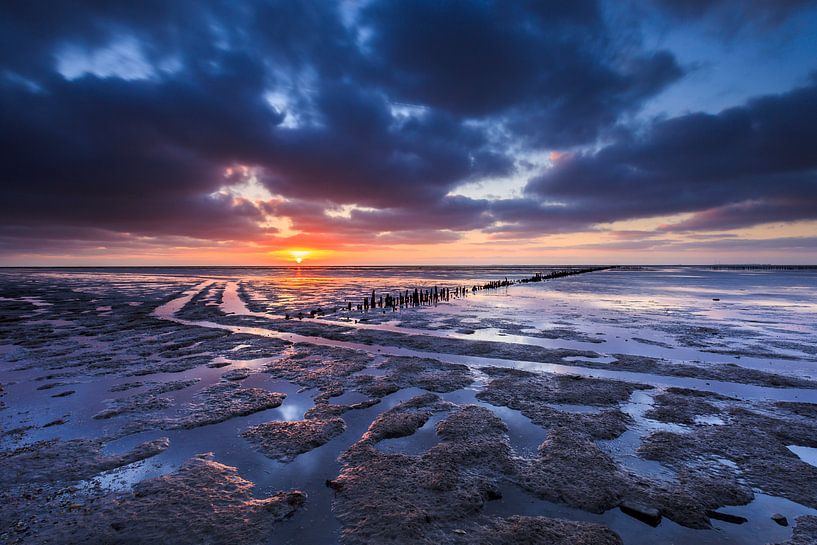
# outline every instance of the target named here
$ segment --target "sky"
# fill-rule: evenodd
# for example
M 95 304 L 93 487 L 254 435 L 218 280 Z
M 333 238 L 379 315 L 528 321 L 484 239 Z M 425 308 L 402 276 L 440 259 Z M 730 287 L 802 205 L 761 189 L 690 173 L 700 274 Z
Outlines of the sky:
M 301 257 L 305 265 L 660 263 L 816 263 L 817 250 L 817 2 L 804 0 L 430 1 L 94 1 L 0 2 L 0 265 L 283 265 Z

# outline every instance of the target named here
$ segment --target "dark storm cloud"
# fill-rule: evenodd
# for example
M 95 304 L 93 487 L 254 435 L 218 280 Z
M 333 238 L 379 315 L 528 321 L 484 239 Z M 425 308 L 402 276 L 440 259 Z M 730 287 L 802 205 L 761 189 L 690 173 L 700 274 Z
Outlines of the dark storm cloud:
M 716 115 L 692 114 L 655 122 L 639 131 L 622 133 L 617 141 L 593 153 L 580 153 L 564 158 L 552 169 L 529 183 L 525 191 L 532 202 L 506 203 L 501 215 L 523 227 L 548 229 L 549 225 L 588 224 L 689 212 L 700 214 L 676 227 L 680 229 L 727 229 L 777 221 L 817 219 L 817 157 L 812 146 L 817 139 L 817 78 L 811 84 L 782 95 L 754 99 L 744 106 L 728 109 Z
M 55 10 L 10 10 L 4 47 L 0 129 L 0 144 L 4 146 L 2 216 L 7 224 L 40 224 L 87 225 L 128 232 L 209 237 L 253 237 L 261 211 L 249 204 L 208 197 L 224 183 L 223 169 L 237 164 L 253 166 L 270 189 L 285 196 L 384 207 L 437 205 L 454 185 L 484 176 L 508 174 L 513 168 L 513 159 L 490 143 L 483 129 L 473 127 L 444 110 L 428 108 L 410 118 L 393 116 L 389 99 L 380 88 L 351 80 L 343 72 L 361 72 L 362 58 L 334 5 L 326 3 L 312 5 L 286 2 L 257 4 L 231 10 L 217 3 L 198 9 L 183 3 L 159 6 L 110 3 L 97 10 L 86 6 L 55 6 Z M 111 69 L 81 58 L 70 79 L 55 72 L 63 49 L 70 46 L 91 59 L 126 37 L 130 53 L 148 67 L 131 79 L 127 73 L 98 74 L 93 71 Z M 287 96 L 289 112 L 266 101 L 269 92 Z M 296 126 L 281 127 L 286 115 L 298 116 Z M 19 58 L 12 54 L 15 40 L 25 45 Z M 160 65 L 169 59 L 175 63 L 167 70 Z
M 668 240 L 642 240 L 605 243 L 595 243 L 576 245 L 574 249 L 614 251 L 618 250 L 660 252 L 717 252 L 745 252 L 750 251 L 787 253 L 793 251 L 797 252 L 817 250 L 817 237 L 784 237 L 763 239 L 749 238 L 736 239 L 727 237 L 717 239 L 683 242 Z
M 488 175 L 499 175 L 511 173 L 513 166 L 511 159 L 500 152 L 492 150 L 484 134 L 478 129 L 470 128 L 446 113 L 433 110 L 405 120 L 396 120 L 392 115 L 385 97 L 379 92 L 362 90 L 346 84 L 325 84 L 314 102 L 323 117 L 319 126 L 278 132 L 272 139 L 266 156 L 256 158 L 259 164 L 266 166 L 269 174 L 265 181 L 268 186 L 284 195 L 305 198 L 327 199 L 339 203 L 354 203 L 382 207 L 411 203 L 418 206 L 441 199 L 454 186 L 465 181 Z
M 751 226 L 759 223 L 788 222 L 813 219 L 817 218 L 815 210 L 817 206 L 817 199 L 813 194 L 801 200 L 789 198 L 763 201 L 749 201 L 725 205 L 695 213 L 691 218 L 677 223 L 662 226 L 661 230 L 678 232 L 732 229 Z
M 507 124 L 517 138 L 524 137 L 532 144 L 561 147 L 587 143 L 624 113 L 638 108 L 646 97 L 650 97 L 681 76 L 682 71 L 671 54 L 664 52 L 626 54 L 622 48 L 617 48 L 597 3 L 584 1 L 545 4 L 540 2 L 423 2 L 377 2 L 363 11 L 362 22 L 372 31 L 365 44 L 373 63 L 375 77 L 395 96 L 406 101 L 432 105 L 468 117 L 488 117 Z
M 422 206 L 399 206 L 377 209 L 353 209 L 343 216 L 326 215 L 327 203 L 316 203 L 309 201 L 291 201 L 272 206 L 271 212 L 293 218 L 295 229 L 310 233 L 331 232 L 335 234 L 367 236 L 372 233 L 402 231 L 408 233 L 415 231 L 441 230 L 462 231 L 485 228 L 494 221 L 491 211 L 491 201 L 473 199 L 457 196 L 450 196 L 439 200 L 431 201 Z
M 47 91 L 31 92 L 18 86 L 6 85 L 0 97 L 0 145 L 4 149 L 3 190 L 0 213 L 7 223 L 58 223 L 86 225 L 142 233 L 223 236 L 225 227 L 239 231 L 253 230 L 259 212 L 246 204 L 208 196 L 221 185 L 221 165 L 237 156 L 258 152 L 257 143 L 281 117 L 261 104 L 261 98 L 245 91 L 253 76 L 252 64 L 238 57 L 222 59 L 222 70 L 217 77 L 188 71 L 185 80 L 137 81 L 84 77 L 70 82 L 55 76 L 47 83 Z
M 679 230 L 735 221 L 735 203 L 750 201 L 759 215 L 791 218 L 791 195 L 813 196 L 813 185 L 802 181 L 811 163 L 803 158 L 802 139 L 814 141 L 813 128 L 804 125 L 803 107 L 813 106 L 813 88 L 761 100 L 718 116 L 690 116 L 660 122 L 640 133 L 623 136 L 619 124 L 683 74 L 673 54 L 621 38 L 638 30 L 615 28 L 597 2 L 330 2 L 146 2 L 0 2 L 0 236 L 7 252 L 16 238 L 32 248 L 62 238 L 92 243 L 121 237 L 194 238 L 206 240 L 260 240 L 277 231 L 264 225 L 268 215 L 289 217 L 297 230 L 360 242 L 378 232 L 384 242 L 449 240 L 466 230 L 483 229 L 500 236 L 576 230 L 604 221 L 682 210 L 707 213 Z M 494 201 L 453 197 L 451 191 L 464 183 L 514 174 L 527 153 L 555 149 L 580 150 L 529 185 L 524 198 Z M 222 188 L 255 179 L 286 201 L 261 204 L 236 197 Z M 324 213 L 346 203 L 360 205 L 345 218 Z M 618 139 L 596 154 L 580 151 L 597 146 L 599 136 Z
M 726 24 L 733 28 L 751 24 L 766 26 L 779 24 L 805 8 L 817 5 L 816 0 L 777 0 L 773 1 L 765 0 L 652 0 L 655 5 L 673 16 L 681 19 L 696 20 L 707 18 L 712 18 L 721 25 Z

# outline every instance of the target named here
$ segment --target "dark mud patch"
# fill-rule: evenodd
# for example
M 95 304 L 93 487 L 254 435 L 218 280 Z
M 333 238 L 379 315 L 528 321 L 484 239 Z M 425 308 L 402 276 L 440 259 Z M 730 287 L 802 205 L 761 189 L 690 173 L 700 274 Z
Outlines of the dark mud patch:
M 598 338 L 567 327 L 555 327 L 539 330 L 535 329 L 531 329 L 527 326 L 516 324 L 510 324 L 505 323 L 500 329 L 500 333 L 504 334 L 519 335 L 535 338 L 539 338 L 555 340 L 564 340 L 599 344 L 605 341 Z M 491 326 L 491 320 L 483 320 L 482 325 L 486 325 Z
M 680 388 L 670 388 L 654 397 L 654 406 L 645 414 L 646 418 L 662 422 L 689 425 L 696 425 L 696 417 L 715 416 L 722 414 L 722 406 L 725 402 L 736 401 L 732 398 L 712 393 Z
M 666 481 L 642 477 L 623 467 L 597 445 L 596 441 L 614 439 L 624 433 L 634 420 L 618 408 L 636 391 L 649 388 L 642 385 L 602 379 L 592 379 L 562 375 L 534 374 L 524 371 L 490 368 L 484 371 L 493 378 L 477 396 L 482 401 L 517 410 L 547 431 L 547 437 L 535 457 L 515 457 L 513 475 L 508 479 L 533 495 L 552 502 L 562 503 L 594 513 L 601 513 L 624 504 L 645 506 L 645 512 L 654 511 L 680 524 L 695 528 L 708 528 L 710 524 L 707 512 L 724 505 L 738 505 L 748 503 L 752 498 L 752 491 L 727 474 L 700 475 L 679 469 L 676 480 Z M 560 411 L 551 405 L 558 403 L 574 404 L 578 402 L 601 407 L 597 413 L 575 413 Z
M 107 401 L 108 407 L 94 415 L 93 419 L 107 419 L 128 414 L 141 414 L 161 411 L 173 405 L 173 401 L 168 398 L 155 396 L 148 394 L 141 394 L 128 397 L 111 400 Z
M 403 357 L 391 357 L 375 367 L 384 372 L 381 376 L 359 375 L 355 377 L 355 388 L 363 394 L 375 397 L 382 397 L 403 388 L 416 387 L 434 392 L 443 393 L 454 391 L 469 386 L 474 380 L 474 375 L 466 365 L 447 363 L 429 358 Z
M 308 452 L 325 444 L 346 430 L 346 424 L 342 418 L 335 417 L 322 419 L 309 419 L 297 421 L 273 421 L 248 428 L 240 434 L 251 443 L 254 448 L 266 456 L 281 462 L 289 462 L 302 453 Z
M 115 385 L 110 388 L 108 392 L 120 392 L 138 388 L 143 387 L 148 383 L 141 381 L 129 381 L 131 382 L 126 382 Z M 41 387 L 37 389 L 43 389 Z
M 349 411 L 367 409 L 381 402 L 380 398 L 370 398 L 356 403 L 346 404 L 339 404 L 331 403 L 325 400 L 317 401 L 314 406 L 307 410 L 304 416 L 307 419 L 316 419 L 335 417 L 339 416 Z
M 799 416 L 806 417 L 817 420 L 817 404 L 797 402 L 776 402 L 775 406 L 783 410 Z
M 747 384 L 778 388 L 796 388 L 813 389 L 817 388 L 817 382 L 807 379 L 771 373 L 739 366 L 735 364 L 716 364 L 696 365 L 684 363 L 671 363 L 651 357 L 622 354 L 613 354 L 616 360 L 607 364 L 599 364 L 591 361 L 573 362 L 573 364 L 594 368 L 645 373 L 667 376 L 671 376 Z
M 65 391 L 59 392 L 52 395 L 50 396 L 53 398 L 58 398 L 67 397 L 72 395 L 76 393 L 76 391 L 74 390 L 67 390 Z
M 616 533 L 602 525 L 590 523 L 566 521 L 545 517 L 512 516 L 507 518 L 491 518 L 468 531 L 461 529 L 454 529 L 448 540 L 442 540 L 441 543 L 492 545 L 521 544 L 532 545 L 621 545 L 622 541 Z
M 649 339 L 637 337 L 633 337 L 632 340 L 639 343 L 651 346 L 655 346 L 667 349 L 672 349 L 675 347 L 668 343 L 660 341 Z
M 607 379 L 590 378 L 574 375 L 542 373 L 534 373 L 515 369 L 489 367 L 480 369 L 493 380 L 486 389 L 498 393 L 512 394 L 532 402 L 541 403 L 605 406 L 615 406 L 628 400 L 634 391 L 650 389 L 650 386 Z
M 101 472 L 120 467 L 156 455 L 169 447 L 169 441 L 166 437 L 140 444 L 129 452 L 121 455 L 102 455 L 103 442 L 86 439 L 78 439 L 67 441 L 56 440 L 42 441 L 16 449 L 0 453 L 0 485 L 7 488 L 16 485 L 38 483 L 69 483 L 91 478 Z
M 36 390 L 40 391 L 53 389 L 53 388 L 71 385 L 76 383 L 72 382 L 48 382 L 37 387 Z
M 32 517 L 20 508 L 31 505 L 19 500 L 3 508 L 5 512 L 16 510 L 23 529 L 15 532 L 21 543 L 106 543 L 152 545 L 157 543 L 194 544 L 210 543 L 257 544 L 275 536 L 277 525 L 302 507 L 306 500 L 305 494 L 298 491 L 280 492 L 262 499 L 254 498 L 253 484 L 239 476 L 236 468 L 215 462 L 208 455 L 201 455 L 188 461 L 175 473 L 138 483 L 130 493 L 75 494 L 50 500 L 38 517 Z
M 817 541 L 817 516 L 812 516 L 802 516 L 797 518 L 791 539 L 783 543 L 777 545 L 814 545 Z
M 350 349 L 300 344 L 296 344 L 288 354 L 265 365 L 263 371 L 280 380 L 285 380 L 305 387 L 322 389 L 337 387 L 347 377 L 364 369 L 371 364 L 373 357 L 367 353 Z
M 185 389 L 197 384 L 200 380 L 199 378 L 193 378 L 189 379 L 173 380 L 160 383 L 150 388 L 146 393 L 153 395 L 157 395 Z
M 418 396 L 404 402 L 380 415 L 373 421 L 368 430 L 356 447 L 360 448 L 364 445 L 371 445 L 384 439 L 397 438 L 411 435 L 418 429 L 423 426 L 434 413 L 451 410 L 456 405 L 442 400 L 438 396 L 429 393 Z
M 515 484 L 539 498 L 568 505 L 599 514 L 618 506 L 644 506 L 643 513 L 655 512 L 658 519 L 665 516 L 682 525 L 694 528 L 710 528 L 709 512 L 725 505 L 740 505 L 748 503 L 753 497 L 751 490 L 728 475 L 700 475 L 679 469 L 676 481 L 660 481 L 642 477 L 624 469 L 587 437 L 563 427 L 551 430 L 540 448 L 538 457 L 527 459 L 516 459 L 518 477 Z
M 335 512 L 343 525 L 341 540 L 344 544 L 378 544 L 388 542 L 411 544 L 440 543 L 451 544 L 556 543 L 620 544 L 618 536 L 605 527 L 595 524 L 561 521 L 543 517 L 512 517 L 505 519 L 488 517 L 480 513 L 485 502 L 499 498 L 499 483 L 503 476 L 513 472 L 505 424 L 487 409 L 473 405 L 458 408 L 428 393 L 410 400 L 386 412 L 373 423 L 365 436 L 342 456 L 343 470 L 337 479 L 329 483 L 336 492 L 334 503 Z M 409 435 L 421 427 L 434 412 L 456 410 L 436 428 L 441 441 L 421 455 L 412 455 L 385 453 L 374 447 L 377 442 L 386 438 Z
M 750 410 L 741 406 L 732 406 L 720 412 L 725 424 L 716 426 L 698 426 L 688 433 L 656 432 L 645 438 L 639 452 L 645 458 L 659 461 L 671 467 L 703 475 L 710 474 L 714 471 L 731 474 L 734 478 L 743 480 L 769 494 L 783 497 L 813 508 L 817 508 L 817 468 L 802 461 L 786 447 L 791 444 L 817 448 L 817 426 L 811 418 L 782 412 L 770 414 L 768 406 Z M 679 414 L 695 412 L 690 409 L 678 409 Z M 698 400 L 692 397 L 691 405 L 695 405 Z M 679 403 L 683 401 L 679 396 L 675 401 Z
M 247 415 L 280 406 L 286 397 L 284 393 L 271 392 L 258 388 L 245 388 L 234 382 L 220 382 L 203 389 L 195 394 L 192 402 L 183 405 L 177 415 L 135 420 L 124 426 L 121 434 L 125 435 L 151 429 L 188 429 L 218 423 L 234 417 Z
M 627 400 L 633 391 L 650 388 L 647 386 L 605 379 L 585 378 L 576 376 L 535 373 L 513 369 L 495 368 L 482 368 L 493 379 L 477 395 L 478 399 L 497 406 L 503 406 L 519 411 L 533 422 L 546 429 L 565 427 L 596 439 L 613 439 L 625 432 L 632 419 L 616 407 Z M 578 404 L 617 408 L 591 413 L 571 413 L 558 410 L 553 404 Z
M 148 385 L 152 385 L 143 392 L 126 397 L 106 401 L 107 405 L 105 409 L 94 415 L 94 419 L 107 419 L 123 415 L 153 413 L 159 412 L 171 407 L 174 403 L 172 399 L 160 396 L 160 394 L 182 390 L 190 387 L 198 383 L 200 379 L 195 379 L 174 380 L 163 383 L 144 382 L 125 383 L 129 386 L 123 390 L 125 391 Z M 116 389 L 112 388 L 111 391 L 122 391 L 123 389 Z
M 245 379 L 249 377 L 252 373 L 251 369 L 245 368 L 237 368 L 226 372 L 221 376 L 222 380 L 233 381 L 240 381 Z

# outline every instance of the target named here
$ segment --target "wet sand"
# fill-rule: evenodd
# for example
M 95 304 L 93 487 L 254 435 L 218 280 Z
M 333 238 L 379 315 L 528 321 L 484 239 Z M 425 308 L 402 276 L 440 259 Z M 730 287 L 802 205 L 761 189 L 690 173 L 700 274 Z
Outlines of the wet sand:
M 539 283 L 513 285 L 427 306 L 405 309 L 345 310 L 365 294 L 472 285 L 500 278 L 529 278 L 533 269 L 431 269 L 157 269 L 80 271 L 0 270 L 0 451 L 2 543 L 82 543 L 92 535 L 101 543 L 234 541 L 238 543 L 626 543 L 810 543 L 817 514 L 817 348 L 817 276 L 814 272 L 722 271 L 688 268 L 602 271 Z

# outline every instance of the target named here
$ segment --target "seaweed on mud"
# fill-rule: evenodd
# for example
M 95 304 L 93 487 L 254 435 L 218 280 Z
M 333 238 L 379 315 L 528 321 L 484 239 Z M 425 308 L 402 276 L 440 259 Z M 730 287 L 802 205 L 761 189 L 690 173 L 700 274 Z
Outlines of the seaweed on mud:
M 536 373 L 515 369 L 495 367 L 485 367 L 480 369 L 492 379 L 485 391 L 497 394 L 501 392 L 536 403 L 570 404 L 600 406 L 615 406 L 629 399 L 633 391 L 650 389 L 650 386 L 608 379 L 589 378 L 576 375 L 541 373 Z
M 263 371 L 278 379 L 292 382 L 301 386 L 312 388 L 326 388 L 337 386 L 347 377 L 366 368 L 372 362 L 372 356 L 364 352 L 349 349 L 301 344 L 296 344 L 288 354 L 265 365 Z
M 370 398 L 359 402 L 350 404 L 337 404 L 331 403 L 325 400 L 321 401 L 316 400 L 315 405 L 306 411 L 304 418 L 309 419 L 322 419 L 339 416 L 349 411 L 367 409 L 381 402 L 379 398 Z
M 732 398 L 713 393 L 680 388 L 669 388 L 654 397 L 654 406 L 645 414 L 647 418 L 661 422 L 694 425 L 696 416 L 704 416 L 719 415 L 722 411 L 719 405 L 729 401 L 736 401 Z
M 797 415 L 813 419 L 817 419 L 817 404 L 812 403 L 794 402 L 776 402 L 774 406 Z
M 109 388 L 109 392 L 120 392 L 138 388 L 142 387 L 149 383 L 141 381 L 129 381 L 131 382 L 126 382 L 115 385 Z M 41 387 L 37 389 L 44 389 L 44 387 Z
M 202 379 L 196 378 L 189 379 L 171 380 L 170 381 L 159 383 L 148 389 L 145 393 L 153 395 L 157 395 L 185 389 L 198 383 Z
M 107 419 L 123 415 L 156 412 L 169 408 L 173 403 L 172 399 L 156 396 L 145 393 L 143 394 L 138 394 L 125 398 L 120 398 L 107 401 L 107 408 L 94 415 L 93 419 Z
M 478 399 L 497 406 L 505 406 L 518 411 L 546 429 L 566 427 L 596 439 L 613 439 L 624 433 L 632 419 L 618 408 L 618 404 L 627 400 L 634 391 L 647 388 L 647 386 L 611 380 L 588 378 L 566 375 L 538 374 L 520 370 L 497 368 L 482 368 L 492 379 L 477 395 Z M 570 413 L 558 410 L 553 404 L 575 404 L 592 405 L 612 408 L 593 413 Z
M 501 334 L 521 335 L 534 338 L 555 339 L 599 344 L 604 342 L 602 339 L 583 333 L 575 329 L 566 327 L 553 327 L 546 329 L 533 329 L 528 326 L 519 324 L 505 320 L 495 321 L 497 320 L 482 320 L 480 324 L 483 327 L 498 327 Z
M 273 421 L 253 426 L 242 432 L 241 436 L 248 440 L 258 451 L 270 458 L 283 462 L 289 462 L 299 455 L 310 451 L 323 445 L 346 430 L 344 419 L 337 417 L 330 418 L 315 418 L 296 421 Z
M 240 381 L 245 379 L 249 377 L 252 373 L 251 369 L 245 368 L 236 368 L 228 371 L 223 374 L 220 379 L 230 381 Z
M 380 376 L 364 375 L 357 375 L 352 378 L 355 390 L 373 398 L 382 398 L 403 388 L 416 387 L 439 393 L 450 392 L 466 387 L 474 381 L 474 375 L 466 365 L 446 363 L 430 358 L 404 357 L 391 357 L 375 367 L 384 373 Z
M 355 389 L 362 394 L 375 398 L 382 398 L 387 396 L 400 390 L 400 386 L 392 380 L 384 376 L 359 375 L 355 379 Z
M 246 388 L 235 382 L 219 382 L 203 389 L 195 394 L 193 400 L 181 407 L 179 413 L 171 416 L 161 416 L 136 419 L 123 426 L 120 435 L 128 435 L 150 429 L 188 429 L 218 423 L 235 417 L 247 415 L 280 406 L 287 394 L 272 392 L 258 388 Z
M 16 485 L 39 483 L 70 483 L 93 477 L 99 473 L 129 464 L 156 455 L 169 447 L 169 441 L 166 437 L 140 444 L 130 451 L 121 455 L 105 455 L 101 452 L 104 445 L 101 441 L 86 439 L 77 439 L 66 441 L 56 440 L 41 441 L 12 450 L 0 452 L 0 486 L 7 488 Z
M 264 410 L 280 406 L 287 394 L 266 391 L 259 388 L 245 388 L 236 383 L 227 383 L 221 382 L 208 387 L 195 394 L 195 401 L 185 405 L 181 416 L 170 418 L 168 422 L 172 428 L 191 428 L 220 422 L 238 416 L 243 416 Z
M 486 517 L 481 512 L 484 503 L 499 498 L 499 483 L 513 468 L 505 424 L 487 409 L 473 405 L 457 408 L 432 394 L 425 394 L 392 408 L 374 422 L 367 433 L 341 457 L 343 468 L 338 478 L 328 484 L 336 491 L 334 510 L 343 525 L 341 540 L 345 545 L 379 544 L 385 542 L 463 544 L 495 544 L 513 542 L 538 544 L 555 543 L 620 544 L 619 536 L 601 525 L 556 520 L 545 517 L 511 517 L 506 519 Z M 423 425 L 433 412 L 453 410 L 452 414 L 437 426 L 440 442 L 421 455 L 388 454 L 373 446 L 382 439 L 410 434 Z
M 449 392 L 464 388 L 471 384 L 474 380 L 474 375 L 466 365 L 447 363 L 435 359 L 410 357 L 390 357 L 376 367 L 385 371 L 384 379 L 394 383 L 400 388 L 416 387 L 439 393 Z
M 534 545 L 621 545 L 622 541 L 616 533 L 603 525 L 583 522 L 577 522 L 550 518 L 541 516 L 537 517 L 512 516 L 507 518 L 490 518 L 469 532 L 461 529 L 455 531 L 449 542 L 453 544 L 505 545 L 512 543 Z
M 306 503 L 306 495 L 299 491 L 279 492 L 267 498 L 257 499 L 253 494 L 253 483 L 240 477 L 236 468 L 218 463 L 209 455 L 199 455 L 186 462 L 175 473 L 140 482 L 130 492 L 86 494 L 76 492 L 63 499 L 17 499 L 1 508 L 5 516 L 20 520 L 14 536 L 21 543 L 114 543 L 128 545 L 151 545 L 157 543 L 172 543 L 182 545 L 208 543 L 255 544 L 274 536 L 279 523 L 292 515 Z M 41 504 L 40 516 L 30 517 L 27 513 L 38 500 Z
M 585 435 L 574 432 L 565 427 L 550 429 L 547 439 L 540 447 L 538 457 L 516 459 L 518 477 L 515 481 L 520 487 L 541 498 L 555 502 L 560 502 L 595 513 L 600 513 L 624 504 L 635 504 L 649 506 L 663 515 L 682 525 L 695 528 L 706 528 L 710 526 L 708 511 L 727 505 L 747 504 L 753 497 L 751 490 L 727 475 L 701 475 L 687 472 L 681 468 L 675 481 L 660 481 L 642 477 L 624 469 Z
M 774 416 L 737 406 L 730 406 L 721 412 L 726 424 L 718 426 L 699 426 L 687 433 L 677 433 L 658 431 L 645 438 L 638 453 L 647 459 L 656 460 L 673 467 L 704 475 L 714 471 L 731 472 L 735 478 L 740 478 L 771 495 L 781 496 L 810 507 L 817 508 L 817 468 L 802 461 L 788 449 L 786 445 L 817 447 L 817 425 L 807 416 L 777 412 Z M 736 469 L 718 462 L 723 459 L 733 462 Z
M 611 363 L 603 364 L 589 361 L 573 362 L 573 364 L 587 367 L 654 374 L 659 375 L 722 381 L 781 388 L 817 388 L 817 381 L 802 378 L 776 374 L 740 366 L 732 363 L 699 365 L 680 363 L 673 363 L 650 357 L 625 354 L 612 354 L 617 359 Z
M 814 545 L 817 541 L 817 516 L 809 515 L 797 517 L 791 540 L 777 544 L 778 545 Z
M 437 412 L 450 410 L 456 406 L 451 403 L 443 401 L 435 394 L 428 393 L 414 397 L 383 413 L 374 420 L 358 445 L 370 445 L 384 439 L 403 437 L 410 435 L 425 424 L 432 415 Z
M 521 488 L 541 498 L 556 502 L 561 502 L 592 512 L 601 513 L 627 502 L 651 506 L 661 514 L 683 525 L 698 528 L 710 527 L 707 511 L 725 505 L 744 504 L 751 500 L 752 492 L 729 475 L 718 474 L 704 475 L 689 473 L 680 468 L 676 481 L 666 482 L 640 477 L 622 467 L 594 442 L 603 439 L 613 439 L 625 432 L 633 420 L 619 409 L 618 405 L 628 400 L 633 392 L 649 387 L 619 381 L 534 373 L 498 368 L 483 369 L 492 379 L 476 397 L 489 403 L 517 410 L 548 431 L 547 439 L 540 447 L 537 457 L 516 457 L 513 481 Z M 612 408 L 593 413 L 567 413 L 551 406 L 555 403 L 580 403 Z

